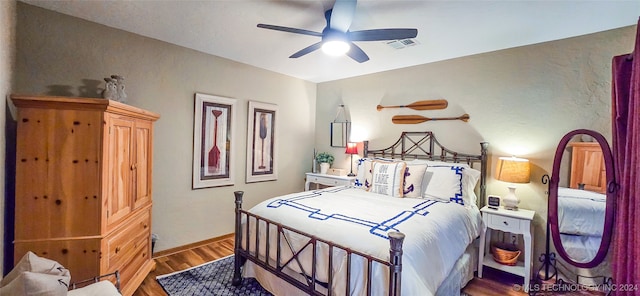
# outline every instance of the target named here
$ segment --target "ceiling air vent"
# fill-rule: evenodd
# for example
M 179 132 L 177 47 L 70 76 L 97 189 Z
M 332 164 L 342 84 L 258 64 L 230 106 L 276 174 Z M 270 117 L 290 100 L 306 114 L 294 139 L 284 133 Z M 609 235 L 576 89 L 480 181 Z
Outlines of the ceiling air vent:
M 407 47 L 414 46 L 418 44 L 420 44 L 414 39 L 403 39 L 399 40 L 395 40 L 389 41 L 384 42 L 391 47 L 395 49 L 401 49 Z

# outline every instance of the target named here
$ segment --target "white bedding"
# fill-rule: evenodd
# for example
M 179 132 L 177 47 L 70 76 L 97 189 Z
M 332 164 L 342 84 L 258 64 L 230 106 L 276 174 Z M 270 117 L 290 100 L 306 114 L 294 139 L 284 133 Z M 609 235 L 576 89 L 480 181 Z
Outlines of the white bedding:
M 570 188 L 558 187 L 558 220 L 560 233 L 569 234 L 595 236 L 602 236 L 604 224 L 606 203 L 606 195 L 594 192 Z
M 560 234 L 561 239 L 563 248 L 565 251 L 573 261 L 584 263 L 589 262 L 595 257 L 599 249 L 602 238 L 594 236 L 568 235 L 566 234 Z
M 384 260 L 389 259 L 389 242 L 386 235 L 390 231 L 400 231 L 406 235 L 403 246 L 402 291 L 404 295 L 434 295 L 438 288 L 470 243 L 478 236 L 481 217 L 476 206 L 462 206 L 454 203 L 415 198 L 395 198 L 350 187 L 333 187 L 322 190 L 302 192 L 269 199 L 252 208 L 250 212 L 274 221 Z M 373 272 L 372 295 L 387 295 L 386 287 L 388 283 L 388 269 L 374 264 Z M 351 271 L 351 279 L 352 295 L 365 295 L 364 287 L 365 265 Z M 333 256 L 334 278 L 346 278 L 346 256 Z M 318 277 L 322 282 L 327 280 L 327 258 L 323 258 L 318 267 Z M 289 232 L 290 242 L 296 250 L 308 242 Z M 336 293 L 345 294 L 345 281 L 334 280 L 333 288 Z M 316 253 L 321 257 L 325 257 L 328 251 L 320 247 Z M 300 272 L 299 268 L 294 264 L 289 264 L 290 269 Z M 275 247 L 270 252 L 270 258 L 276 258 Z M 286 260 L 291 254 L 285 250 L 282 255 Z M 306 271 L 312 270 L 306 263 L 302 265 Z M 265 241 L 263 227 L 261 231 L 261 241 Z M 275 236 L 273 231 L 269 239 L 275 241 Z M 264 247 L 259 254 L 264 255 Z M 250 227 L 252 233 L 255 227 Z

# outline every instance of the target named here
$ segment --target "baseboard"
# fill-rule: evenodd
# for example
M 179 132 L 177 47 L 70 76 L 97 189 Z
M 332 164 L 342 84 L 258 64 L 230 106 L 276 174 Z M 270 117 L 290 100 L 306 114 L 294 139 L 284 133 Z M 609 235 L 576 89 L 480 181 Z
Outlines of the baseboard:
M 153 259 L 165 256 L 196 248 L 212 243 L 218 241 L 224 240 L 234 236 L 234 233 L 230 233 L 225 235 L 193 243 L 173 248 L 153 253 Z

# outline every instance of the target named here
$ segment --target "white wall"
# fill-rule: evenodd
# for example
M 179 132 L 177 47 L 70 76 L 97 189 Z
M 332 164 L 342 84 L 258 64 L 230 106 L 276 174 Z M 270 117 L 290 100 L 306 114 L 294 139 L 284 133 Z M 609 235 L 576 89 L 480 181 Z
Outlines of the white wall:
M 316 85 L 305 81 L 114 29 L 25 4 L 18 3 L 18 45 L 16 81 L 14 91 L 18 93 L 64 95 L 97 96 L 95 88 L 105 86 L 102 78 L 112 74 L 120 74 L 126 78 L 128 103 L 160 114 L 161 118 L 155 123 L 153 177 L 153 215 L 152 231 L 160 236 L 154 251 L 160 251 L 232 233 L 234 220 L 233 190 L 245 190 L 245 207 L 250 207 L 267 198 L 304 189 L 304 173 L 311 168 L 315 123 Z M 237 119 L 233 120 L 237 130 L 237 147 L 233 148 L 237 156 L 231 161 L 235 168 L 235 186 L 191 190 L 192 173 L 194 98 L 196 92 L 237 99 Z M 249 99 L 279 105 L 277 138 L 279 145 L 277 159 L 279 167 L 279 179 L 275 181 L 245 184 L 246 137 L 248 104 Z
M 349 169 L 349 157 L 344 154 L 344 148 L 329 148 L 329 126 L 338 105 L 345 104 L 351 115 L 354 141 L 369 140 L 371 149 L 383 148 L 392 144 L 402 131 L 434 131 L 441 144 L 464 152 L 479 153 L 481 141 L 488 141 L 491 158 L 488 170 L 491 176 L 498 157 L 514 155 L 530 159 L 532 166 L 531 184 L 517 184 L 517 194 L 522 200 L 520 207 L 535 210 L 535 258 L 544 251 L 547 208 L 546 185 L 541 184 L 541 176 L 550 174 L 556 145 L 565 133 L 580 127 L 595 130 L 611 138 L 610 104 L 611 96 L 611 58 L 633 50 L 635 26 L 574 38 L 482 54 L 353 78 L 318 84 L 316 138 L 320 151 L 332 151 L 337 157 L 335 166 Z M 422 111 L 391 109 L 376 111 L 376 105 L 405 105 L 416 100 L 446 99 L 450 105 L 445 110 Z M 467 113 L 472 117 L 468 123 L 460 121 L 440 121 L 409 125 L 394 125 L 390 118 L 397 114 L 415 114 L 427 117 L 454 117 Z M 507 183 L 488 179 L 488 193 L 503 196 L 507 193 Z M 429 51 L 429 44 L 420 44 L 420 50 Z
M 15 42 L 16 2 L 13 0 L 7 1 L 0 1 L 0 98 L 4 98 L 11 92 L 12 76 L 15 52 Z M 2 217 L 0 220 L 0 279 L 2 278 L 4 267 L 4 248 L 6 244 L 11 242 L 4 242 L 5 198 L 0 198 L 0 213 Z M 6 103 L 0 103 L 0 166 L 5 168 L 5 148 L 6 144 L 5 129 L 4 125 L 5 121 Z M 0 170 L 0 192 L 5 192 L 5 169 Z

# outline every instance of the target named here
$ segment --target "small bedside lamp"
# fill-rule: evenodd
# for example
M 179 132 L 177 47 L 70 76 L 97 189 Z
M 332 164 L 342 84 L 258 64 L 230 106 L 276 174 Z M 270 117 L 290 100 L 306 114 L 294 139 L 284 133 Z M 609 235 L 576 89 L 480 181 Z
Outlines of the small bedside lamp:
M 353 172 L 353 156 L 354 154 L 358 154 L 357 143 L 352 142 L 348 142 L 347 145 L 345 153 L 351 155 L 350 173 L 347 175 L 351 177 L 354 176 L 356 175 Z
M 496 179 L 502 181 L 512 183 L 530 183 L 530 165 L 527 159 L 512 157 L 500 157 L 496 169 Z M 515 194 L 515 185 L 509 185 L 509 192 L 502 200 L 506 209 L 513 210 L 517 210 L 520 201 Z

